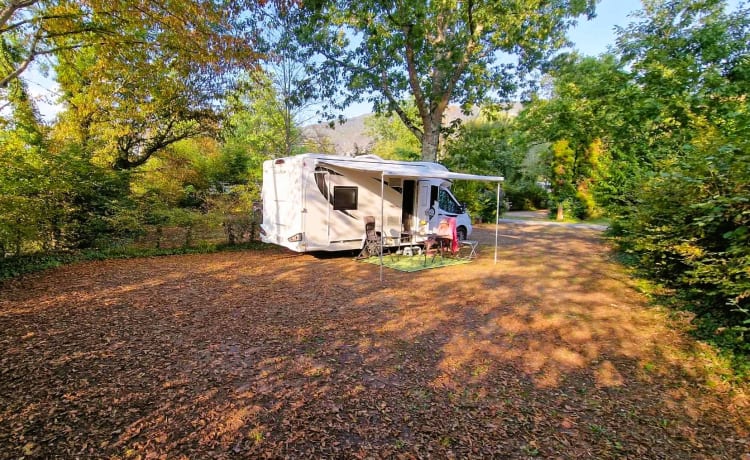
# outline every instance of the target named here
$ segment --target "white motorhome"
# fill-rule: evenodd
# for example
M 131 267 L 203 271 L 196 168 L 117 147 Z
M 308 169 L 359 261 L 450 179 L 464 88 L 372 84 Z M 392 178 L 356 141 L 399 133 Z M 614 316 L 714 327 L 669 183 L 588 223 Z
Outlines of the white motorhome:
M 365 230 L 365 216 L 375 216 L 376 229 L 383 232 L 385 244 L 395 244 L 407 237 L 414 242 L 422 241 L 425 235 L 434 231 L 443 217 L 456 217 L 458 239 L 466 239 L 472 232 L 470 217 L 449 190 L 453 179 L 503 180 L 499 178 L 452 173 L 438 163 L 385 160 L 373 155 L 349 157 L 308 153 L 264 162 L 262 191 L 263 219 L 261 230 L 262 241 L 283 246 L 297 252 L 353 250 L 362 247 Z

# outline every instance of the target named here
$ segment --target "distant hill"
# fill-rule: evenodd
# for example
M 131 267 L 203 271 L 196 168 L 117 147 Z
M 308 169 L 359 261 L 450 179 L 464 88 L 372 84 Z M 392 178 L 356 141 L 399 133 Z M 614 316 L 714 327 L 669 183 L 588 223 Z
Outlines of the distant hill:
M 375 114 L 369 113 L 346 120 L 343 124 L 336 123 L 332 129 L 327 123 L 312 124 L 303 128 L 308 137 L 319 140 L 326 139 L 333 145 L 336 154 L 345 155 L 353 155 L 359 153 L 367 153 L 374 139 L 366 134 L 365 120 Z M 478 115 L 478 110 L 474 110 L 470 115 L 464 115 L 461 111 L 459 106 L 449 106 L 444 116 L 444 123 L 448 124 L 457 119 L 464 121 L 475 119 Z M 517 115 L 521 108 L 521 104 L 516 103 L 508 112 L 512 116 Z
M 361 115 L 347 120 L 342 124 L 336 122 L 332 129 L 327 123 L 314 124 L 306 126 L 304 129 L 306 136 L 318 139 L 322 139 L 326 138 L 334 145 L 335 153 L 343 155 L 353 155 L 354 153 L 367 151 L 373 139 L 365 133 L 365 119 L 374 115 L 371 113 Z

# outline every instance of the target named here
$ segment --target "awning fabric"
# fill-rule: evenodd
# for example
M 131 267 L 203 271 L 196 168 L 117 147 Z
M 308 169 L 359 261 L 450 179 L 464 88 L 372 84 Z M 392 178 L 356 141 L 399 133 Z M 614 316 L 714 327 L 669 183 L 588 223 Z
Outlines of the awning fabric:
M 360 159 L 353 161 L 345 159 L 326 159 L 325 161 L 321 161 L 317 164 L 328 166 L 335 169 L 340 168 L 362 171 L 376 172 L 388 177 L 417 178 L 436 178 L 448 180 L 467 180 L 491 182 L 502 182 L 505 178 L 498 176 L 487 176 L 452 172 L 437 164 L 424 162 L 390 162 L 386 160 L 382 160 L 364 161 Z

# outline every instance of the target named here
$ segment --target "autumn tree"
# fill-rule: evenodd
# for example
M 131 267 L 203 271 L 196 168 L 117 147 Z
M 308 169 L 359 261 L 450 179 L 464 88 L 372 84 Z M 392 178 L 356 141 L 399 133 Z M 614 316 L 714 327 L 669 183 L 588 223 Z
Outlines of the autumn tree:
M 613 200 L 620 195 L 626 181 L 635 184 L 633 161 L 636 150 L 632 145 L 619 143 L 620 138 L 640 139 L 639 126 L 630 123 L 627 115 L 637 112 L 637 91 L 619 59 L 608 53 L 599 57 L 582 57 L 574 53 L 558 55 L 547 68 L 546 78 L 548 82 L 539 93 L 535 93 L 519 116 L 519 125 L 526 135 L 530 144 L 550 145 L 541 159 L 545 161 L 557 209 L 556 217 L 561 220 L 566 206 L 579 218 L 591 217 L 606 200 Z M 606 184 L 617 183 L 618 191 L 610 191 Z
M 150 45 L 158 42 L 163 46 L 177 49 L 191 46 L 196 62 L 216 64 L 215 54 L 221 54 L 230 49 L 238 51 L 250 43 L 248 29 L 238 27 L 241 14 L 248 17 L 248 11 L 254 8 L 253 2 L 245 1 L 228 3 L 205 0 L 190 0 L 167 3 L 149 0 L 140 2 L 127 1 L 117 2 L 101 0 L 6 0 L 0 8 L 0 39 L 7 45 L 4 51 L 11 59 L 13 65 L 0 71 L 0 88 L 21 74 L 35 61 L 42 57 L 53 58 L 61 50 L 82 48 L 95 45 L 122 49 Z M 141 31 L 150 33 L 134 33 L 134 26 L 142 26 Z
M 357 100 L 366 99 L 374 104 L 376 111 L 396 114 L 421 144 L 421 158 L 436 161 L 445 110 L 452 101 L 467 110 L 494 97 L 508 98 L 514 95 L 520 78 L 566 42 L 565 31 L 581 15 L 593 16 L 595 0 L 494 2 L 462 1 L 404 1 L 386 2 L 378 0 L 322 0 L 305 4 L 308 14 L 300 30 L 300 39 L 315 51 L 317 59 L 311 61 L 309 73 L 317 76 L 321 94 L 333 101 L 332 108 L 341 107 Z M 417 108 L 416 117 L 401 109 L 399 101 L 413 97 Z
M 160 1 L 120 2 L 49 0 L 14 0 L 7 3 L 0 15 L 0 36 L 5 64 L 0 71 L 0 84 L 6 84 L 17 78 L 32 62 L 42 56 L 49 58 L 63 93 L 63 102 L 68 109 L 66 121 L 89 146 L 93 146 L 117 169 L 128 169 L 140 165 L 156 152 L 181 139 L 217 129 L 217 104 L 231 84 L 237 67 L 252 67 L 259 58 L 251 45 L 253 29 L 247 26 L 254 10 L 251 2 L 218 3 L 207 0 L 193 0 L 165 5 Z

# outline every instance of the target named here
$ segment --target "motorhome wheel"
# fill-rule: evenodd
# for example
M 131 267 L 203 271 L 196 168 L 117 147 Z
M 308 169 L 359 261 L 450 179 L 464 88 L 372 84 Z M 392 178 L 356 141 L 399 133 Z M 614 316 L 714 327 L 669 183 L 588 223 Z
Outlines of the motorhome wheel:
M 467 231 L 465 227 L 461 226 L 459 226 L 456 230 L 456 234 L 459 241 L 463 241 L 466 240 L 467 236 Z

